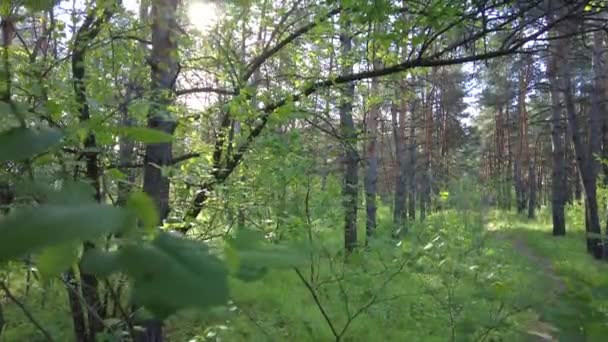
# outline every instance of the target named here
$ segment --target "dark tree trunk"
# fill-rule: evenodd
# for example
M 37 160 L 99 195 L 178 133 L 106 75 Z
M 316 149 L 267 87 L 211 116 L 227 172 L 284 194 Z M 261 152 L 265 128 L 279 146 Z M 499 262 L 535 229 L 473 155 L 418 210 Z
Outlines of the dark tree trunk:
M 367 128 L 367 133 L 366 164 L 364 182 L 366 205 L 366 237 L 369 239 L 374 233 L 376 229 L 377 201 L 378 160 L 377 150 L 378 148 L 378 124 L 380 113 L 380 103 L 373 103 L 370 107 L 370 109 L 366 124 Z M 373 99 L 379 96 L 379 80 L 375 77 L 372 81 L 371 91 Z M 382 67 L 379 62 L 374 61 L 374 68 L 378 69 Z M 374 101 L 378 101 L 376 98 Z
M 562 48 L 560 42 L 551 42 L 550 50 L 551 54 L 548 59 L 547 68 L 547 74 L 549 81 L 551 101 L 552 105 L 551 112 L 551 130 L 552 152 L 552 189 L 551 193 L 553 234 L 555 236 L 562 236 L 566 233 L 564 208 L 567 196 L 567 183 L 565 157 L 563 142 L 564 136 L 563 120 L 558 81 L 557 79 L 556 50 Z
M 346 252 L 352 252 L 357 247 L 357 218 L 358 196 L 358 167 L 359 157 L 357 151 L 357 133 L 352 114 L 352 105 L 355 90 L 354 83 L 350 82 L 343 88 L 340 100 L 339 110 L 341 134 L 344 140 L 345 151 L 344 152 L 344 160 L 343 201 L 343 205 L 345 213 L 344 244 Z M 352 38 L 349 31 L 350 27 L 349 23 L 343 23 L 343 31 L 340 35 L 341 53 L 347 60 L 352 47 Z M 348 74 L 352 72 L 353 68 L 351 62 L 343 62 L 346 63 L 340 67 L 343 74 Z
M 409 129 L 409 142 L 408 146 L 409 166 L 407 174 L 408 178 L 407 182 L 409 186 L 408 197 L 408 216 L 411 221 L 416 220 L 416 191 L 417 193 L 416 182 L 417 144 L 416 139 L 415 116 L 415 105 L 412 105 L 410 114 Z
M 528 219 L 535 219 L 535 212 L 537 204 L 537 191 L 536 170 L 536 166 L 532 162 L 529 167 L 529 187 L 528 210 Z
M 425 220 L 427 214 L 430 210 L 431 181 L 432 163 L 433 129 L 434 131 L 433 114 L 433 108 L 435 100 L 435 88 L 434 84 L 432 89 L 428 91 L 423 109 L 424 119 L 424 165 L 421 180 L 420 207 L 420 220 Z M 435 80 L 435 71 L 433 71 L 431 78 Z
M 523 181 L 522 177 L 521 164 L 520 160 L 516 159 L 514 162 L 513 175 L 514 173 L 514 185 L 516 196 L 516 206 L 518 214 L 522 214 L 526 208 L 526 199 Z
M 407 232 L 407 228 L 405 224 L 406 215 L 407 189 L 407 170 L 406 142 L 404 133 L 407 104 L 403 91 L 404 84 L 401 84 L 402 90 L 396 92 L 401 104 L 398 109 L 395 104 L 392 105 L 391 110 L 393 129 L 393 134 L 395 146 L 395 159 L 397 162 L 397 171 L 395 179 L 394 207 L 393 218 L 394 227 L 393 236 L 398 237 L 403 232 Z
M 178 75 L 177 49 L 178 29 L 176 20 L 178 0 L 154 0 L 151 6 L 152 34 L 152 48 L 150 61 L 151 67 L 151 83 L 152 103 L 148 117 L 147 127 L 157 130 L 172 136 L 176 127 L 176 122 L 169 109 L 174 102 L 175 81 Z M 157 223 L 162 226 L 162 222 L 168 215 L 170 210 L 169 199 L 170 182 L 169 178 L 162 174 L 161 167 L 172 164 L 172 143 L 167 143 L 146 144 L 143 189 L 151 198 L 157 207 L 161 221 Z M 163 340 L 163 325 L 161 320 L 151 319 L 141 323 L 146 330 L 136 335 L 136 341 L 147 342 L 159 342 Z
M 83 306 L 80 299 L 81 295 L 80 284 L 75 276 L 73 271 L 69 270 L 65 275 L 66 280 L 70 310 L 72 318 L 73 327 L 75 339 L 76 342 L 88 342 L 87 331 L 85 317 L 85 313 L 83 310 Z
M 577 164 L 582 180 L 587 211 L 587 223 L 586 228 L 587 234 L 587 246 L 588 252 L 592 253 L 597 259 L 603 257 L 603 250 L 600 237 L 601 230 L 598 211 L 598 207 L 596 189 L 597 164 L 592 156 L 596 154 L 599 150 L 600 140 L 600 114 L 597 108 L 598 100 L 592 92 L 592 108 L 589 112 L 589 144 L 585 145 L 582 139 L 583 136 L 578 121 L 573 96 L 572 76 L 570 70 L 570 63 L 564 59 L 560 59 L 558 65 L 562 68 L 561 73 L 561 87 L 564 91 L 564 98 L 566 106 L 566 111 L 576 158 Z M 569 46 L 562 51 L 569 51 Z
M 84 309 L 80 299 L 77 283 L 72 271 L 68 271 L 68 283 L 73 287 L 68 292 L 76 337 L 78 341 L 94 342 L 96 338 L 96 334 L 102 331 L 103 327 L 104 310 L 99 293 L 97 277 L 80 270 L 80 289 L 84 303 Z M 76 34 L 71 62 L 75 98 L 78 108 L 80 122 L 87 122 L 91 118 L 86 89 L 86 60 L 87 48 L 98 35 L 103 24 L 109 20 L 113 14 L 113 8 L 108 5 L 98 17 L 95 11 L 90 11 Z M 101 189 L 100 182 L 101 172 L 95 134 L 92 132 L 88 132 L 84 142 L 84 151 L 83 156 L 85 161 L 86 179 L 94 189 L 94 197 L 97 202 L 101 202 Z M 92 243 L 85 241 L 84 250 L 94 247 Z
M 507 161 L 507 166 L 505 174 L 505 192 L 507 197 L 506 200 L 506 209 L 510 211 L 512 207 L 512 193 L 511 186 L 513 178 L 513 152 L 512 143 L 511 126 L 512 126 L 510 114 L 509 106 L 507 103 L 505 110 L 506 137 Z

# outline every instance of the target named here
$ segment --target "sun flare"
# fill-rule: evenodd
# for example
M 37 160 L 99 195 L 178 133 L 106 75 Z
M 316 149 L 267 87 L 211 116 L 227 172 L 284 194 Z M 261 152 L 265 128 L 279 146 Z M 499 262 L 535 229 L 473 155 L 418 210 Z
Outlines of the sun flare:
M 191 24 L 194 28 L 198 30 L 203 32 L 208 30 L 216 24 L 219 19 L 219 9 L 217 5 L 213 2 L 201 0 L 192 0 L 188 6 L 188 17 Z

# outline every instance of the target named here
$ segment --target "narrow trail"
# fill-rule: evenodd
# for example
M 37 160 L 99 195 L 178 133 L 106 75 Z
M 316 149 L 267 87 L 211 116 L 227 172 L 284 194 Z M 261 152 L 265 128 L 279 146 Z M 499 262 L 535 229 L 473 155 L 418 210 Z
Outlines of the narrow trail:
M 562 278 L 559 277 L 555 271 L 551 260 L 536 253 L 521 237 L 513 236 L 507 237 L 511 242 L 515 250 L 529 260 L 531 264 L 535 265 L 551 282 L 552 287 L 551 296 L 549 302 L 556 300 L 566 291 L 566 285 Z M 553 336 L 560 330 L 551 324 L 538 319 L 528 327 L 527 333 L 531 335 L 533 341 L 558 341 L 558 337 Z
M 566 285 L 563 279 L 557 275 L 551 260 L 535 252 L 524 239 L 513 234 L 496 234 L 497 238 L 502 241 L 510 243 L 517 252 L 524 257 L 541 272 L 547 279 L 551 281 L 551 294 L 547 301 L 551 302 L 557 300 L 566 290 Z M 539 320 L 532 322 L 526 331 L 530 336 L 530 341 L 544 342 L 551 341 L 560 341 L 555 335 L 560 330 L 552 324 Z M 496 230 L 492 222 L 487 225 L 490 230 Z

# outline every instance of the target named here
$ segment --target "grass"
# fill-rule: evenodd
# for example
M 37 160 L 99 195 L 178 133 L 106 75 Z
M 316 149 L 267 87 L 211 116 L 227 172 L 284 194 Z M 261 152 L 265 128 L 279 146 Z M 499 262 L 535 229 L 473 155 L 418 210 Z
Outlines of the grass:
M 511 213 L 496 212 L 494 220 L 499 228 L 496 232 L 509 238 L 523 241 L 545 262 L 549 263 L 551 270 L 562 284 L 563 288 L 550 305 L 540 308 L 541 319 L 545 320 L 559 329 L 555 335 L 563 341 L 600 341 L 605 340 L 608 328 L 608 267 L 604 261 L 597 261 L 586 253 L 585 242 L 585 233 L 581 222 L 577 224 L 572 224 L 568 227 L 566 236 L 558 237 L 551 236 L 551 226 L 548 214 L 545 210 L 537 220 L 528 220 L 517 216 Z M 546 276 L 544 281 L 555 282 L 539 264 L 539 271 L 544 271 Z M 571 208 L 570 211 L 581 211 L 577 208 Z M 572 219 L 568 222 L 577 222 Z
M 569 227 L 566 237 L 552 238 L 546 212 L 541 211 L 539 219 L 530 221 L 511 213 L 491 211 L 482 215 L 482 209 L 453 209 L 431 214 L 424 223 L 410 221 L 408 234 L 399 242 L 388 239 L 376 239 L 349 257 L 347 262 L 338 250 L 342 239 L 339 222 L 316 222 L 315 238 L 317 250 L 312 273 L 309 266 L 299 270 L 312 290 L 307 287 L 294 270 L 272 271 L 259 282 L 231 281 L 233 300 L 228 305 L 203 312 L 191 310 L 181 312 L 167 320 L 167 341 L 336 341 L 328 320 L 342 341 L 524 341 L 537 335 L 552 336 L 564 341 L 605 341 L 608 303 L 608 269 L 604 263 L 595 261 L 585 253 L 584 230 Z M 25 300 L 22 270 L 12 270 L 15 292 L 58 340 L 71 341 L 72 331 L 65 290 L 59 282 L 45 287 L 35 283 Z M 43 339 L 15 306 L 2 299 L 8 324 L 0 341 L 35 341 Z M 390 210 L 383 206 L 379 211 L 378 235 L 391 236 Z

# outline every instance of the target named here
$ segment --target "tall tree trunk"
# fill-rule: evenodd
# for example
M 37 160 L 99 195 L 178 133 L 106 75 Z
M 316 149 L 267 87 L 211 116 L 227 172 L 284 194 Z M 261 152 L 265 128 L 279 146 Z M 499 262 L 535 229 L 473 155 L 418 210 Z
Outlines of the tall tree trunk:
M 506 139 L 507 159 L 507 165 L 505 175 L 505 192 L 507 197 L 506 200 L 506 209 L 510 211 L 512 207 L 512 195 L 511 184 L 513 179 L 513 175 L 512 171 L 514 166 L 513 159 L 512 137 L 511 130 L 512 125 L 511 120 L 509 107 L 508 102 L 505 108 Z
M 104 312 L 98 289 L 98 280 L 94 275 L 84 272 L 81 268 L 80 273 L 80 287 L 73 274 L 68 274 L 67 278 L 69 286 L 68 293 L 76 337 L 77 341 L 93 342 L 97 333 L 102 332 Z M 100 32 L 103 24 L 107 22 L 114 13 L 112 5 L 107 5 L 99 15 L 97 9 L 90 10 L 83 23 L 76 33 L 71 61 L 74 94 L 79 113 L 79 119 L 82 123 L 90 121 L 91 116 L 87 97 L 86 82 L 86 62 L 87 48 Z M 88 132 L 84 142 L 84 154 L 86 179 L 94 189 L 94 197 L 97 202 L 101 202 L 101 193 L 100 178 L 101 174 L 96 138 L 94 132 Z M 85 250 L 93 247 L 93 243 L 85 242 L 84 246 Z M 84 301 L 84 307 L 80 300 L 80 293 Z
M 151 5 L 152 35 L 151 68 L 151 85 L 152 103 L 148 117 L 147 124 L 148 128 L 158 130 L 172 136 L 176 127 L 176 122 L 169 109 L 174 103 L 174 96 L 175 84 L 178 74 L 177 48 L 178 30 L 176 20 L 178 0 L 152 0 Z M 170 181 L 168 177 L 162 174 L 161 168 L 172 163 L 172 143 L 167 143 L 146 144 L 143 189 L 151 198 L 155 204 L 160 215 L 160 226 L 169 213 L 169 199 Z M 162 327 L 162 321 L 154 319 L 141 322 L 146 330 L 136 337 L 136 341 L 158 342 L 163 340 Z
M 405 82 L 401 82 L 399 90 L 397 92 L 396 97 L 399 102 L 399 109 L 394 102 L 391 108 L 393 130 L 393 134 L 395 146 L 395 158 L 398 168 L 395 179 L 394 208 L 393 216 L 394 230 L 393 234 L 396 238 L 402 232 L 407 232 L 407 227 L 405 226 L 407 197 L 407 164 L 405 132 L 405 126 L 407 107 L 407 103 L 404 92 L 405 88 Z
M 435 85 L 432 85 L 432 87 L 427 94 L 424 107 L 424 165 L 421 184 L 422 190 L 420 196 L 420 219 L 424 220 L 428 211 L 430 210 L 430 204 L 432 161 L 432 156 L 433 134 L 434 127 L 433 118 L 433 109 L 435 98 Z M 435 70 L 433 70 L 431 78 L 435 81 Z
M 570 63 L 563 56 L 557 55 L 561 58 L 558 63 L 561 68 L 560 79 L 561 81 L 560 88 L 564 90 L 564 98 L 566 106 L 566 111 L 576 158 L 577 164 L 582 180 L 585 195 L 586 211 L 587 250 L 597 258 L 603 257 L 603 249 L 599 238 L 601 231 L 598 210 L 598 206 L 596 188 L 597 164 L 592 156 L 596 154 L 599 150 L 600 138 L 600 117 L 597 94 L 592 92 L 592 107 L 589 113 L 589 144 L 585 145 L 583 141 L 583 136 L 578 122 L 573 95 L 574 91 L 572 83 L 572 76 L 570 68 Z M 565 43 L 566 47 L 563 51 L 570 51 L 570 45 Z M 560 32 L 562 35 L 567 32 Z M 565 41 L 569 43 L 569 39 Z
M 518 139 L 518 152 L 515 160 L 514 167 L 515 186 L 517 202 L 517 212 L 521 214 L 526 208 L 528 195 L 526 189 L 526 183 L 530 183 L 523 174 L 526 167 L 530 164 L 529 157 L 528 122 L 526 104 L 526 99 L 529 77 L 530 61 L 526 61 L 522 60 L 522 64 L 519 71 L 518 90 Z
M 415 119 L 415 101 L 410 110 L 409 131 L 408 158 L 409 156 L 408 182 L 409 187 L 408 196 L 408 216 L 410 220 L 415 220 L 416 216 L 416 194 L 417 190 L 416 186 L 417 150 L 416 134 Z
M 358 167 L 359 157 L 357 151 L 357 133 L 352 114 L 352 105 L 355 90 L 354 83 L 350 82 L 343 87 L 339 107 L 340 125 L 341 133 L 344 140 L 344 175 L 342 195 L 345 214 L 344 244 L 347 253 L 353 251 L 357 244 L 357 218 L 358 196 Z M 350 74 L 353 70 L 352 63 L 348 61 L 352 46 L 352 38 L 350 35 L 350 24 L 347 22 L 343 22 L 340 37 L 342 59 L 341 74 Z
M 588 159 L 590 171 L 593 179 L 593 186 L 596 187 L 596 179 L 600 170 L 600 164 L 599 160 L 601 151 L 602 141 L 602 125 L 605 120 L 603 117 L 607 116 L 605 103 L 606 97 L 605 88 L 604 88 L 606 77 L 605 57 L 606 49 L 604 45 L 604 31 L 598 30 L 593 33 L 592 63 L 593 73 L 593 86 L 591 94 L 591 106 L 589 118 L 589 154 Z M 608 239 L 601 242 L 602 246 L 607 245 Z M 608 248 L 604 248 L 604 253 L 608 252 Z M 598 227 L 599 225 L 599 212 L 598 214 Z M 605 232 L 608 233 L 608 225 Z M 603 256 L 608 257 L 608 254 Z
M 550 53 L 547 63 L 547 77 L 549 81 L 551 101 L 552 105 L 551 112 L 551 131 L 552 153 L 552 193 L 551 191 L 553 235 L 558 236 L 565 235 L 566 231 L 565 224 L 565 216 L 564 209 L 567 196 L 567 184 L 565 154 L 563 143 L 564 134 L 563 121 L 557 73 L 556 54 L 558 50 L 563 48 L 560 40 L 551 43 L 550 48 Z
M 372 78 L 371 93 L 372 102 L 366 124 L 366 136 L 367 140 L 366 155 L 366 167 L 364 181 L 366 204 L 366 236 L 368 239 L 373 235 L 376 228 L 377 200 L 378 159 L 377 151 L 378 147 L 378 124 L 380 116 L 381 103 L 379 97 L 380 93 L 379 88 L 379 80 L 376 78 Z M 374 69 L 381 69 L 381 64 L 374 58 Z
M 528 173 L 529 177 L 529 185 L 528 208 L 528 219 L 535 219 L 535 212 L 537 204 L 537 191 L 538 185 L 537 187 L 536 172 L 536 167 L 535 162 L 531 162 L 530 164 Z

